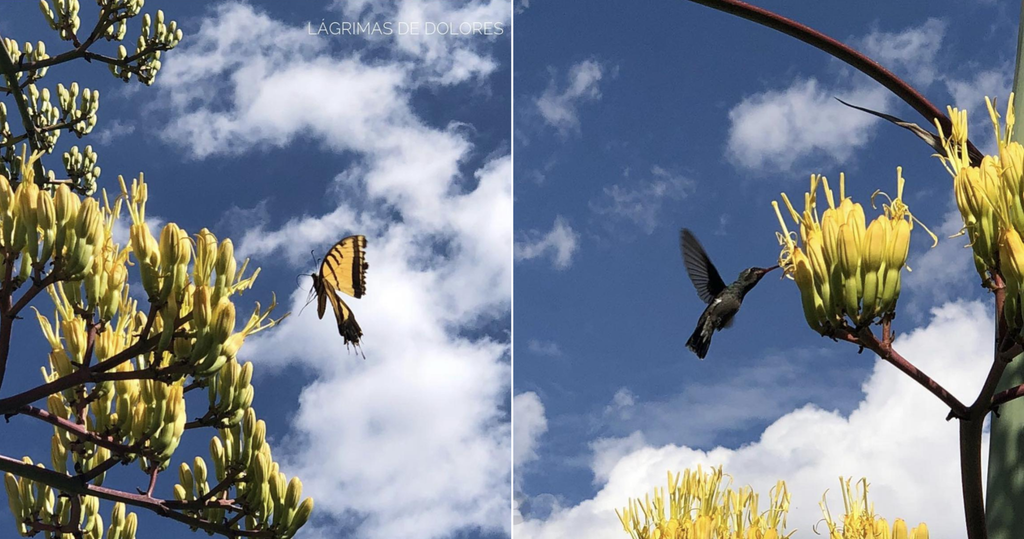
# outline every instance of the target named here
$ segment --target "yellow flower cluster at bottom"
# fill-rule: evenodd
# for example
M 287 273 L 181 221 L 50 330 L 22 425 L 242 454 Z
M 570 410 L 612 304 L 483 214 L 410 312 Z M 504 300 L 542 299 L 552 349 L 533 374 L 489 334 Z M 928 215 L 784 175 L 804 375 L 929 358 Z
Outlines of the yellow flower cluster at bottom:
M 630 499 L 628 505 L 621 512 L 616 511 L 625 530 L 634 539 L 786 539 L 793 533 L 784 534 L 785 518 L 789 505 L 789 496 L 784 482 L 779 481 L 771 492 L 768 510 L 761 512 L 758 508 L 759 498 L 748 485 L 737 491 L 722 485 L 723 472 L 721 467 L 715 468 L 705 474 L 699 466 L 694 470 L 686 470 L 681 474 L 668 474 L 667 506 L 665 489 L 655 489 L 653 500 L 648 496 L 643 499 Z
M 851 484 L 851 479 L 840 478 L 844 500 L 845 515 L 839 522 L 833 519 L 827 507 L 824 496 L 820 504 L 829 533 L 829 539 L 929 539 L 929 533 L 925 523 L 921 523 L 915 528 L 909 530 L 904 519 L 896 519 L 890 527 L 886 520 L 875 515 L 873 505 L 869 503 L 867 497 L 868 485 L 866 479 L 859 480 L 855 490 Z
M 779 480 L 770 492 L 768 507 L 762 511 L 758 508 L 759 497 L 749 485 L 736 490 L 722 484 L 724 474 L 720 466 L 706 473 L 699 466 L 694 470 L 686 470 L 680 474 L 668 473 L 668 490 L 659 488 L 642 499 L 630 499 L 627 506 L 616 513 L 626 533 L 633 539 L 787 539 L 797 531 L 785 532 L 790 497 L 785 482 Z M 829 539 L 929 539 L 928 527 L 923 523 L 910 530 L 902 519 L 896 519 L 890 527 L 885 519 L 877 517 L 867 498 L 868 485 L 866 479 L 860 480 L 854 489 L 851 479 L 840 479 L 844 501 L 845 514 L 838 520 L 833 518 L 823 498 L 821 504 Z

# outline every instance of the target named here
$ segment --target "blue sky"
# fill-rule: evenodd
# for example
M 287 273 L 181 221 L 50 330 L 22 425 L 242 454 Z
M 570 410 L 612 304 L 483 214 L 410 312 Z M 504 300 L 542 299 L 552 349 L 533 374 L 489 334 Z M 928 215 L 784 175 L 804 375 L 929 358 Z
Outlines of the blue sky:
M 264 269 L 255 287 L 236 303 L 247 311 L 255 300 L 267 304 L 273 291 L 290 318 L 277 330 L 248 340 L 239 357 L 256 363 L 254 408 L 267 421 L 276 459 L 305 481 L 305 493 L 316 498 L 315 518 L 300 537 L 487 537 L 507 535 L 509 522 L 511 197 L 509 1 L 339 1 L 187 3 L 149 0 L 144 11 L 163 9 L 186 33 L 179 48 L 165 55 L 157 84 L 151 89 L 122 84 L 101 66 L 78 63 L 51 69 L 46 84 L 75 80 L 102 92 L 97 132 L 86 139 L 100 154 L 100 187 L 115 188 L 117 174 L 146 173 L 150 196 L 148 215 L 194 232 L 204 226 L 235 241 L 236 250 Z M 310 250 L 321 254 L 340 238 L 356 232 L 368 236 L 368 295 L 349 302 L 364 331 L 365 360 L 345 351 L 332 323 L 316 319 L 314 308 L 301 312 L 310 282 L 295 276 L 314 271 Z M 394 38 L 308 35 L 307 22 L 334 21 L 491 21 L 505 25 L 502 37 Z M 44 343 L 34 320 L 19 321 L 4 394 L 37 384 Z M 20 41 L 46 39 L 51 54 L 65 47 L 49 33 L 34 1 L 3 6 L 0 34 Z M 0 440 L 0 453 L 46 459 L 50 428 L 14 417 Z M 179 536 L 183 527 L 141 512 L 140 536 Z M 187 435 L 174 463 L 206 453 L 212 431 Z M 137 468 L 112 473 L 107 485 L 131 489 L 142 483 Z M 173 480 L 159 482 L 157 494 L 170 497 Z M 12 530 L 11 516 L 0 513 L 0 529 Z M 96 7 L 83 1 L 84 25 Z M 190 411 L 206 409 L 202 399 L 189 401 Z
M 907 132 L 841 106 L 833 96 L 923 124 L 921 118 L 871 80 L 803 43 L 740 19 L 687 2 L 661 1 L 628 7 L 599 0 L 583 10 L 569 2 L 536 2 L 518 6 L 515 46 L 515 379 L 516 537 L 621 537 L 621 528 L 612 510 L 664 483 L 665 472 L 699 464 L 723 464 L 739 484 L 751 483 L 765 493 L 777 478 L 789 480 L 794 505 L 789 524 L 804 537 L 820 516 L 816 503 L 839 475 L 869 478 L 879 514 L 929 523 L 934 537 L 959 537 L 963 522 L 956 462 L 956 433 L 930 395 L 871 356 L 819 337 L 805 325 L 795 284 L 771 273 L 747 298 L 733 328 L 715 335 L 707 360 L 701 362 L 683 346 L 703 308 L 685 273 L 677 244 L 680 227 L 693 229 L 728 282 L 744 267 L 772 265 L 777 258 L 776 219 L 769 204 L 782 190 L 799 199 L 812 173 L 847 176 L 847 192 L 864 205 L 875 188 L 894 192 L 897 166 L 903 167 L 910 210 L 943 238 L 933 251 L 924 233 L 914 236 L 896 323 L 898 349 L 964 399 L 973 399 L 987 366 L 989 314 L 962 238 L 946 239 L 959 230 L 949 176 L 929 149 Z M 983 96 L 1006 102 L 1012 76 L 1018 7 L 987 2 L 932 2 L 926 11 L 913 4 L 880 2 L 765 2 L 756 2 L 853 45 L 916 86 L 937 105 L 955 104 L 971 112 L 972 139 L 988 149 L 993 142 Z M 906 447 L 929 447 L 928 454 L 908 454 Z

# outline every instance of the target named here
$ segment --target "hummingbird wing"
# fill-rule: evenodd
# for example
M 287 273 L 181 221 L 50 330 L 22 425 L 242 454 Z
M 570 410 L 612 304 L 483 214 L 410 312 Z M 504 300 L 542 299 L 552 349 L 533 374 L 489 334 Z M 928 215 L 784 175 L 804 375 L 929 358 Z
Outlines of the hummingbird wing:
M 690 230 L 683 228 L 681 232 L 681 247 L 684 263 L 688 274 L 701 300 L 709 304 L 727 287 L 712 262 L 699 242 Z

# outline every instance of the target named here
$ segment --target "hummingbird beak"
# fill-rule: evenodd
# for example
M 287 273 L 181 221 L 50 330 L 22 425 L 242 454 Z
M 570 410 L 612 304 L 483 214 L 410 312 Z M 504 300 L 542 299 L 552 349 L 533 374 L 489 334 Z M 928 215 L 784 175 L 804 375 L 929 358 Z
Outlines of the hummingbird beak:
M 758 270 L 758 275 L 762 277 L 768 273 L 776 269 L 780 268 L 779 264 L 771 267 L 767 268 L 762 268 Z

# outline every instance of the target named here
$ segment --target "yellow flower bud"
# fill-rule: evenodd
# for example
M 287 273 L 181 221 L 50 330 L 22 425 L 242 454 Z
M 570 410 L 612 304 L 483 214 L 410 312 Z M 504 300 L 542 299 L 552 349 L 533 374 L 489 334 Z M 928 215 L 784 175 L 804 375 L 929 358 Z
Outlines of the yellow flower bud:
M 907 527 L 905 521 L 902 519 L 896 519 L 893 524 L 893 530 L 892 539 L 909 539 Z
M 162 285 L 161 276 L 159 272 L 160 260 L 160 252 L 156 240 L 151 233 L 147 224 L 143 222 L 130 225 L 130 237 L 133 251 L 140 264 L 141 279 L 144 287 L 151 299 L 158 297 Z
M 208 283 L 212 274 L 217 257 L 218 246 L 216 237 L 207 229 L 203 228 L 196 236 L 196 257 L 194 269 L 193 281 L 198 284 L 204 284 Z
M 865 240 L 863 245 L 862 258 L 865 272 L 873 272 L 878 270 L 885 258 L 887 237 L 891 226 L 890 221 L 884 216 L 879 216 L 872 221 L 867 230 Z
M 234 256 L 233 244 L 230 239 L 225 239 L 220 244 L 217 255 L 216 268 L 218 285 L 222 281 L 221 277 L 227 278 L 225 284 L 230 285 L 235 276 L 236 268 L 236 262 Z
M 10 214 L 12 210 L 13 193 L 8 179 L 6 176 L 0 175 L 0 213 Z
M 54 197 L 54 201 L 56 221 L 61 224 L 76 221 L 78 211 L 81 204 L 80 199 L 70 191 L 66 184 L 62 184 L 57 187 Z
M 37 200 L 36 205 L 38 214 L 37 221 L 38 226 L 45 231 L 54 227 L 56 223 L 56 219 L 54 202 L 51 196 L 45 191 L 39 191 L 37 195 Z
M 185 463 L 181 463 L 179 467 L 179 482 L 186 492 L 192 492 L 194 488 L 194 480 L 190 467 Z
M 314 507 L 314 502 L 312 498 L 306 498 L 298 508 L 292 520 L 289 530 L 297 530 L 307 522 L 311 514 Z
M 235 325 L 235 309 L 233 304 L 227 298 L 222 298 L 213 309 L 213 322 L 210 326 L 210 331 L 215 342 L 224 342 L 233 330 Z
M 875 519 L 874 532 L 875 532 L 874 539 L 891 539 L 891 530 L 886 519 L 882 518 Z
M 202 331 L 206 330 L 212 315 L 212 309 L 210 301 L 210 294 L 209 287 L 205 285 L 196 286 L 193 296 L 193 319 L 196 326 Z
M 1004 277 L 1009 281 L 1011 279 L 1020 285 L 1024 285 L 1021 278 L 1024 278 L 1024 245 L 1019 234 L 1015 229 L 1010 228 L 1003 231 L 1002 237 L 1000 241 L 1000 270 Z
M 197 456 L 194 460 L 194 477 L 198 483 L 202 484 L 207 482 L 207 470 L 205 462 L 202 458 Z
M 79 365 L 83 363 L 87 344 L 87 334 L 85 329 L 83 320 L 76 318 L 76 319 L 61 321 L 62 331 L 65 339 L 67 351 L 70 356 L 71 361 Z
M 822 332 L 826 320 L 823 301 L 816 292 L 813 271 L 810 266 L 808 259 L 800 249 L 796 248 L 793 252 L 794 273 L 793 277 L 796 282 L 801 295 L 803 308 L 806 320 L 812 329 Z
M 890 249 L 887 257 L 886 264 L 888 268 L 902 268 L 906 261 L 909 251 L 910 229 L 910 224 L 906 219 L 901 219 L 893 224 L 893 230 L 890 238 Z
M 103 228 L 102 215 L 97 201 L 93 198 L 86 198 L 78 212 L 78 217 L 75 230 L 78 238 L 83 240 L 90 245 L 96 245 L 99 241 Z
M 855 233 L 855 227 L 849 224 L 842 224 L 839 229 L 839 259 L 841 271 L 847 276 L 851 276 L 856 275 L 860 261 L 860 251 Z
M 37 221 L 37 210 L 39 191 L 38 186 L 33 182 L 22 181 L 19 185 L 15 195 L 16 200 L 15 213 L 18 217 L 26 221 L 27 226 L 34 227 Z
M 299 505 L 302 493 L 302 484 L 298 477 L 293 477 L 288 484 L 285 499 L 285 507 L 289 508 L 296 507 Z
M 178 250 L 178 243 L 180 240 L 180 229 L 175 223 L 171 222 L 165 225 L 161 232 L 159 246 L 161 259 L 164 263 L 165 274 L 177 261 Z

